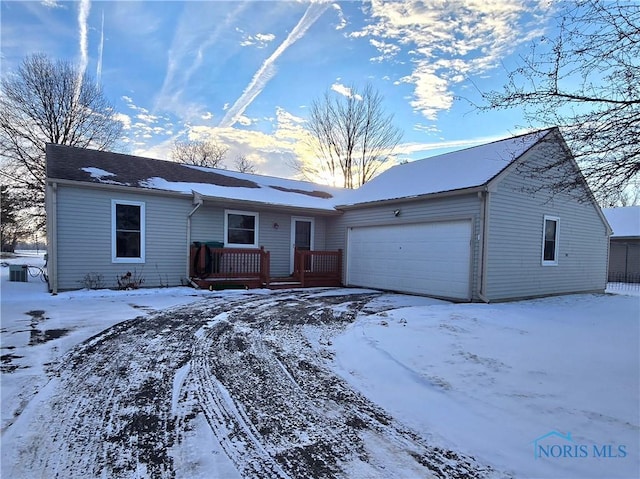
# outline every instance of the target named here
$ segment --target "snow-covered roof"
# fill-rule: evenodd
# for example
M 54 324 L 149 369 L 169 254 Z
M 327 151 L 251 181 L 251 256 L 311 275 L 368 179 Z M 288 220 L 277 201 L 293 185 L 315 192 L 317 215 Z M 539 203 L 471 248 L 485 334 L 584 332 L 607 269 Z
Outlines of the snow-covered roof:
M 613 231 L 612 237 L 640 237 L 640 206 L 631 206 L 629 207 L 605 208 L 602 210 Z
M 437 193 L 462 190 L 484 185 L 553 130 L 544 130 L 428 158 L 393 167 L 356 190 L 348 190 L 302 181 L 186 165 L 174 162 L 101 151 L 47 144 L 47 175 L 48 179 L 69 180 L 108 185 L 119 185 L 193 195 L 195 193 L 205 198 L 215 198 L 329 212 L 352 205 L 416 197 Z
M 206 198 L 218 198 L 313 210 L 335 211 L 336 196 L 344 193 L 343 189 L 319 185 L 309 182 L 236 172 L 219 169 L 198 167 L 173 162 L 100 151 L 49 144 L 47 148 L 47 177 L 53 179 L 78 181 L 108 185 L 118 185 L 181 193 L 191 196 L 194 192 Z
M 346 198 L 345 206 L 396 199 L 416 197 L 436 193 L 472 188 L 486 184 L 552 130 L 544 130 L 432 157 L 392 167 L 361 187 Z

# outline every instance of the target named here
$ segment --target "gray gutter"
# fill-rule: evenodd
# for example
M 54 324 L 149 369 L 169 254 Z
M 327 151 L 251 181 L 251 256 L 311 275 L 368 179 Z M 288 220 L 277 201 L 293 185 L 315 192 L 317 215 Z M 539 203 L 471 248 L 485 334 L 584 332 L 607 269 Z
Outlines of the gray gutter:
M 58 292 L 57 265 L 57 187 L 57 183 L 53 182 L 46 185 L 46 196 L 45 205 L 47 228 L 47 273 L 49 290 L 55 296 Z
M 335 205 L 336 210 L 351 210 L 366 207 L 370 207 L 382 205 L 388 205 L 432 199 L 471 194 L 479 192 L 486 191 L 486 184 L 477 186 L 441 192 L 431 193 L 399 198 L 377 200 L 352 204 Z
M 202 205 L 204 201 L 202 197 L 198 193 L 194 191 L 193 194 L 193 200 L 195 207 L 188 213 L 187 218 L 187 229 L 186 233 L 187 245 L 187 263 L 185 279 L 190 280 L 190 255 L 191 249 L 191 220 L 193 215 Z
M 218 203 L 225 206 L 237 206 L 242 207 L 265 208 L 265 207 L 282 209 L 288 211 L 295 210 L 296 212 L 322 216 L 338 216 L 343 213 L 334 209 L 324 209 L 308 207 L 303 207 L 292 205 L 254 201 L 248 200 L 232 199 L 224 197 L 209 196 L 198 194 L 204 201 Z

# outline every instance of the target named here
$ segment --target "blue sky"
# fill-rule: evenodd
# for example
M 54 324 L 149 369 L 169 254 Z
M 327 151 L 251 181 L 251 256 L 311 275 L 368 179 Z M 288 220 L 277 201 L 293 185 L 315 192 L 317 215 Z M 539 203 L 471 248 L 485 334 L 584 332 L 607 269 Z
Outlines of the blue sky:
M 551 13 L 545 0 L 501 1 L 487 0 L 403 2 L 365 2 L 235 1 L 167 2 L 163 1 L 65 2 L 50 0 L 39 2 L 2 1 L 1 5 L 1 75 L 8 74 L 29 53 L 44 52 L 52 58 L 75 61 L 103 85 L 106 96 L 115 104 L 125 128 L 119 151 L 165 159 L 175 138 L 211 139 L 229 146 L 229 167 L 237 154 L 244 154 L 256 164 L 259 173 L 292 178 L 297 172 L 290 166 L 294 160 L 308 161 L 309 151 L 304 140 L 304 123 L 310 103 L 329 89 L 335 95 L 349 95 L 351 84 L 361 88 L 369 81 L 384 97 L 384 106 L 405 134 L 397 150 L 398 159 L 417 159 L 520 133 L 521 116 L 518 111 L 479 113 L 466 101 L 454 99 L 461 96 L 478 102 L 477 89 L 499 88 L 505 83 L 505 72 L 546 30 Z

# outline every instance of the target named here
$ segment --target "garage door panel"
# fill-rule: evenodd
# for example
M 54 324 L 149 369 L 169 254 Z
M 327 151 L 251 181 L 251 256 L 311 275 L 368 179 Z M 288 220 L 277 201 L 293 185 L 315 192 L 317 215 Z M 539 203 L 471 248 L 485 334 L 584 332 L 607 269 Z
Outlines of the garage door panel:
M 408 292 L 463 299 L 469 299 L 471 220 L 459 221 L 387 226 L 359 227 L 350 229 L 347 262 L 347 281 L 350 285 Z

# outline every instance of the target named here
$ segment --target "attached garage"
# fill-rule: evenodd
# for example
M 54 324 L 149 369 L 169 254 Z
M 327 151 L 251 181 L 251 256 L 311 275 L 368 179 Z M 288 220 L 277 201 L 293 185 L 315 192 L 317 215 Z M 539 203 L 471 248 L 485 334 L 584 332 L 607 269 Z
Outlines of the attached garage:
M 464 300 L 471 300 L 471 248 L 472 220 L 437 222 L 377 226 L 355 227 L 349 228 L 348 235 L 346 278 L 348 285 L 419 294 Z

